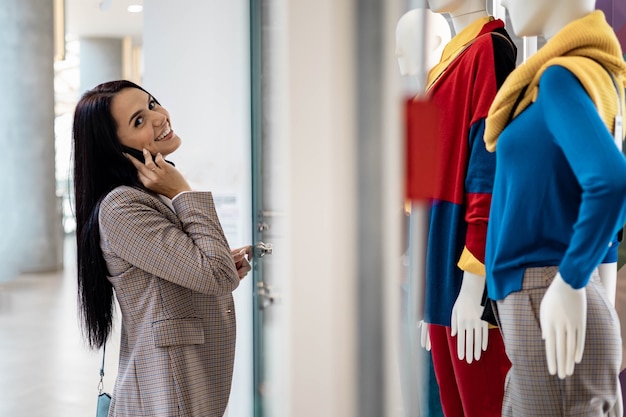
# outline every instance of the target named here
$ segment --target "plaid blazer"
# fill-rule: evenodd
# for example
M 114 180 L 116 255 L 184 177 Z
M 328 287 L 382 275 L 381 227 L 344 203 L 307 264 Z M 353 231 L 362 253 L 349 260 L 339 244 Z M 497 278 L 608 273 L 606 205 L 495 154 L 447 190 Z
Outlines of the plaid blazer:
M 155 194 L 136 188 L 121 186 L 109 193 L 102 201 L 99 214 L 101 246 L 122 315 L 119 368 L 110 409 L 109 416 L 132 417 L 170 417 L 177 416 L 222 417 L 228 402 L 231 386 L 235 344 L 235 316 L 232 292 L 240 282 L 231 252 L 216 214 L 211 192 L 191 192 L 180 195 L 173 203 L 174 211 Z

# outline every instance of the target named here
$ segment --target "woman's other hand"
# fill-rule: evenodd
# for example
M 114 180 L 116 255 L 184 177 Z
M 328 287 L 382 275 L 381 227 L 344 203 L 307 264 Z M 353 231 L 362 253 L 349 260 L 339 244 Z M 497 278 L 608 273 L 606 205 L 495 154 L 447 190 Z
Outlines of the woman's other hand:
M 252 246 L 248 245 L 243 247 L 231 250 L 231 255 L 232 253 L 234 259 L 238 274 L 240 279 L 243 279 L 248 273 L 252 269 L 249 260 L 251 260 L 253 255 Z

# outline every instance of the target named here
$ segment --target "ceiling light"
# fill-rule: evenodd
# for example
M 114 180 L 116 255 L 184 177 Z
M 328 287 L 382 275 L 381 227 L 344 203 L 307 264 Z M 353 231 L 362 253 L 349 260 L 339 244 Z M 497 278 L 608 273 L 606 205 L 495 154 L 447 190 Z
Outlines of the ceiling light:
M 129 5 L 127 10 L 131 13 L 138 13 L 142 12 L 143 8 L 143 6 L 142 5 L 138 5 L 134 4 L 136 5 Z

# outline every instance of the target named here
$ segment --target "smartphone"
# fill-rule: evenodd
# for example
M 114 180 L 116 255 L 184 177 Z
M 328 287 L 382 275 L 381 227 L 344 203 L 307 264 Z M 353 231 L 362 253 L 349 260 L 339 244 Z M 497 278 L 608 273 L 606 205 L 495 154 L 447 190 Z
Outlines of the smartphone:
M 144 154 L 142 151 L 138 150 L 137 149 L 122 145 L 123 151 L 128 154 L 132 156 L 138 160 L 143 163 L 145 163 Z M 154 162 L 155 156 L 156 155 L 152 155 L 152 158 Z
M 123 151 L 128 154 L 134 157 L 138 160 L 143 163 L 145 163 L 144 155 L 142 151 L 123 145 L 122 144 Z M 164 160 L 168 163 L 173 166 L 175 166 L 175 164 L 168 160 Z M 150 155 L 152 156 L 152 160 L 155 161 L 156 155 Z

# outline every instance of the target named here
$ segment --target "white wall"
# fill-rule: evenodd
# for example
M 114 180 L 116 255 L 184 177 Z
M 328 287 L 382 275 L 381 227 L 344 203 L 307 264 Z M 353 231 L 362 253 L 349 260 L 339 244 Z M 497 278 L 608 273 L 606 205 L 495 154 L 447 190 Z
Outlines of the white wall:
M 144 33 L 143 37 L 144 67 L 143 86 L 157 98 L 171 114 L 172 126 L 182 139 L 183 145 L 171 158 L 185 175 L 195 189 L 213 191 L 218 205 L 218 211 L 229 242 L 232 247 L 250 243 L 250 131 L 249 32 L 248 2 L 244 0 L 151 0 L 144 3 Z M 238 332 L 234 379 L 229 412 L 229 417 L 250 417 L 252 413 L 252 376 L 251 279 L 246 279 L 235 292 Z
M 356 395 L 357 326 L 356 309 L 357 280 L 356 273 L 357 252 L 356 231 L 356 131 L 355 72 L 354 5 L 352 0 L 324 0 L 301 2 L 286 0 L 287 18 L 287 98 L 285 126 L 289 140 L 288 197 L 289 204 L 288 237 L 292 251 L 290 255 L 290 324 L 289 335 L 291 392 L 289 417 L 349 417 L 355 415 Z
M 144 73 L 143 86 L 153 93 L 171 112 L 173 126 L 183 141 L 183 145 L 176 155 L 189 179 L 199 186 L 219 192 L 230 192 L 247 183 L 249 175 L 247 154 L 249 133 L 249 68 L 248 15 L 247 0 L 221 0 L 217 1 L 183 0 L 174 2 L 166 0 L 152 0 L 145 5 L 144 37 Z

